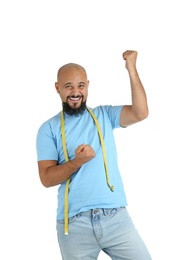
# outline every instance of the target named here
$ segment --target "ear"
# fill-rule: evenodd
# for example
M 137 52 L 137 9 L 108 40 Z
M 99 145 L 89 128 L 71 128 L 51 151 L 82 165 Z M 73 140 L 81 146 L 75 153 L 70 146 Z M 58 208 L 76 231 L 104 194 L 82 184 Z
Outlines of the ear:
M 60 94 L 59 87 L 59 86 L 58 82 L 55 82 L 55 87 L 58 94 Z
M 89 85 L 90 81 L 88 79 L 87 81 L 87 87 L 89 87 Z

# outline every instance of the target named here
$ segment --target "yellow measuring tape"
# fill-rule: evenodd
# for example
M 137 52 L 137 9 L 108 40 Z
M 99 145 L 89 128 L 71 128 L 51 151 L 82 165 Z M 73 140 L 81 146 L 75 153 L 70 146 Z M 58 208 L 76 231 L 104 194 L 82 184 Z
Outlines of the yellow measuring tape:
M 99 123 L 93 112 L 88 107 L 87 109 L 88 111 L 92 117 L 94 121 L 97 128 L 100 141 L 102 149 L 103 156 L 104 162 L 105 171 L 107 184 L 111 191 L 114 191 L 114 186 L 111 186 L 110 183 L 108 171 L 108 169 L 106 157 L 106 153 L 103 136 L 101 130 Z M 65 235 L 68 235 L 68 194 L 69 190 L 70 178 L 66 181 L 65 191 L 64 202 L 64 229 Z M 65 159 L 66 163 L 67 162 L 69 161 L 68 154 L 66 146 L 65 124 L 64 115 L 63 110 L 61 113 L 61 127 L 62 139 L 62 143 Z

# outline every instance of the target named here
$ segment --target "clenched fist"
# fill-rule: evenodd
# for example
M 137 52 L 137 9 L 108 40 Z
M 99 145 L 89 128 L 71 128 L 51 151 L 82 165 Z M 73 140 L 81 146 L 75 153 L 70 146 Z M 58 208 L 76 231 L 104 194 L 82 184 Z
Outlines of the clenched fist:
M 135 68 L 136 68 L 136 64 L 137 56 L 138 55 L 137 51 L 128 50 L 123 53 L 123 59 L 126 61 L 126 65 L 125 65 L 128 71 L 129 70 Z
M 89 145 L 83 144 L 79 146 L 78 146 L 76 150 L 75 149 L 76 159 L 81 165 L 89 161 L 95 157 L 96 155 L 94 149 Z

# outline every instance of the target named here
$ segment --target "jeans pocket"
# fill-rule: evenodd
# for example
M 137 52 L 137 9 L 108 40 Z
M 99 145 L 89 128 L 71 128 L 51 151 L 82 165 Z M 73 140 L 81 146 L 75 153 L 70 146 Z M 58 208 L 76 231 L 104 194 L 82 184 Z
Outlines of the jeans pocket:
M 126 208 L 124 207 L 120 207 L 118 208 L 114 208 L 110 209 L 109 214 L 110 215 L 116 214 L 116 213 L 121 211 L 122 210 Z

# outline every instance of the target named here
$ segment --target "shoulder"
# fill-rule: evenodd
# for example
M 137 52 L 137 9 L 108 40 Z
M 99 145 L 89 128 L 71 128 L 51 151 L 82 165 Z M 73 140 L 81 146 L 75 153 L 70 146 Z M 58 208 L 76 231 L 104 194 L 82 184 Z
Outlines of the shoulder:
M 61 112 L 59 112 L 59 113 L 45 121 L 41 124 L 38 130 L 38 134 L 40 132 L 45 132 L 49 130 L 50 129 L 55 129 L 55 128 L 60 126 L 60 120 Z
M 98 120 L 102 120 L 106 122 L 110 122 L 113 128 L 117 128 L 120 127 L 120 117 L 123 106 L 123 105 L 114 106 L 110 105 L 106 105 L 102 106 L 99 106 L 93 109 L 92 110 L 95 115 L 98 119 Z
M 114 117 L 113 116 L 115 117 L 116 115 L 120 115 L 121 111 L 123 107 L 123 105 L 114 106 L 112 105 L 102 105 L 98 106 L 92 109 L 93 112 L 98 115 L 101 114 L 106 114 L 110 117 Z

